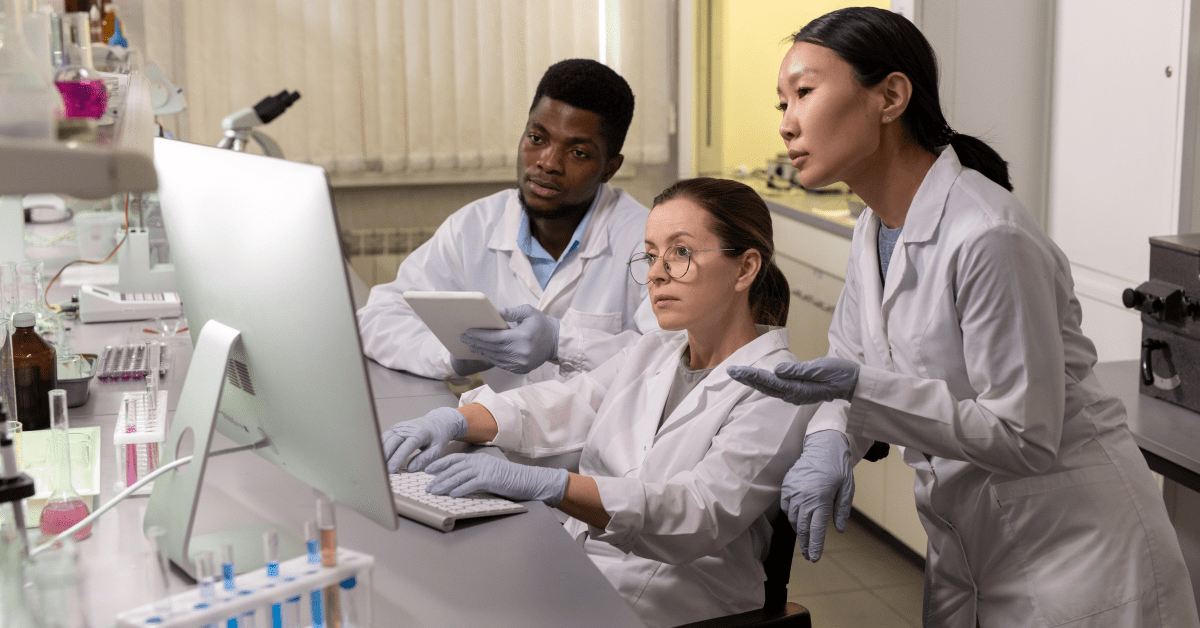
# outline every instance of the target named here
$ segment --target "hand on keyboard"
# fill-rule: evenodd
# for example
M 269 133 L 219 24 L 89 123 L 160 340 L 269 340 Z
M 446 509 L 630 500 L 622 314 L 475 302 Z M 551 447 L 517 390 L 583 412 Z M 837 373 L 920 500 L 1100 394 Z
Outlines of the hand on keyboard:
M 422 451 L 407 464 L 406 470 L 411 472 L 424 469 L 426 465 L 440 457 L 443 448 L 451 441 L 465 436 L 468 428 L 466 418 L 454 408 L 444 407 L 435 409 L 422 417 L 398 423 L 385 432 L 383 436 L 384 453 L 389 473 L 396 473 L 404 462 L 415 452 Z
M 555 508 L 563 499 L 567 486 L 569 474 L 566 470 L 523 465 L 481 453 L 471 454 L 452 454 L 438 460 L 428 466 L 426 471 L 435 476 L 426 489 L 430 494 L 458 497 L 477 491 L 484 491 L 515 500 L 540 500 Z

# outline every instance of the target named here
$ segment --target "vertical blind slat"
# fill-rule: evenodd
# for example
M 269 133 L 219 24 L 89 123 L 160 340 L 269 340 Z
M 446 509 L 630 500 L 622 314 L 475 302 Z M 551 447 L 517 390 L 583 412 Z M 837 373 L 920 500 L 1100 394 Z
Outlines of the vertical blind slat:
M 607 49 L 608 62 L 630 82 L 638 104 L 624 150 L 627 164 L 662 163 L 669 159 L 670 88 L 674 64 L 671 54 L 673 3 L 669 0 L 610 0 L 610 18 L 602 17 L 600 0 L 213 0 L 201 3 L 173 0 L 147 5 L 145 50 L 185 87 L 189 107 L 184 113 L 186 139 L 212 145 L 220 140 L 223 117 L 282 89 L 301 91 L 302 97 L 289 111 L 262 130 L 278 141 L 289 159 L 314 163 L 338 173 L 381 170 L 388 173 L 491 170 L 516 166 L 516 149 L 538 81 L 547 66 L 564 58 L 599 58 L 602 37 L 617 47 Z M 620 31 L 606 35 L 606 30 L 619 23 Z

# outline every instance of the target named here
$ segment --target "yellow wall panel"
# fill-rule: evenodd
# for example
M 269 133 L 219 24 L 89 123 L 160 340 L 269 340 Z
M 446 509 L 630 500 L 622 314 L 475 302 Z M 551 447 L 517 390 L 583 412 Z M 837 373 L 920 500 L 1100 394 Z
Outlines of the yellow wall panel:
M 721 74 L 721 145 L 724 174 L 728 175 L 742 164 L 754 169 L 765 167 L 767 159 L 785 150 L 778 132 L 780 113 L 774 108 L 778 103 L 776 88 L 779 66 L 790 44 L 786 41 L 809 21 L 830 11 L 847 6 L 874 6 L 889 8 L 889 0 L 861 0 L 857 2 L 842 0 L 722 0 L 723 32 Z

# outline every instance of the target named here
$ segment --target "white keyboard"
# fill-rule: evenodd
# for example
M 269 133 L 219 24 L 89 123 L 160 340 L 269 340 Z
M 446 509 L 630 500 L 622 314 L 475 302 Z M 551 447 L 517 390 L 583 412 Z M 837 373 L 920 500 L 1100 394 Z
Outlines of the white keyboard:
M 520 504 L 483 493 L 476 493 L 462 497 L 439 496 L 426 493 L 426 486 L 434 476 L 423 471 L 388 475 L 396 509 L 399 515 L 448 533 L 459 519 L 527 512 L 526 508 Z

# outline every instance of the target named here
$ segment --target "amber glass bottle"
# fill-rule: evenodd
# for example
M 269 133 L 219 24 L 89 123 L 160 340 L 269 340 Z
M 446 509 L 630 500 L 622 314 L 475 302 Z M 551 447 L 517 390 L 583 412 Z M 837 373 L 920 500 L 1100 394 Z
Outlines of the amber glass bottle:
M 49 392 L 57 387 L 57 362 L 55 349 L 34 330 L 35 315 L 31 313 L 18 313 L 13 316 L 13 323 L 16 329 L 12 336 L 12 345 L 18 420 L 22 423 L 23 431 L 46 429 L 50 428 L 50 413 Z

